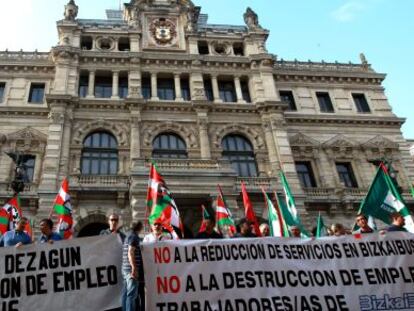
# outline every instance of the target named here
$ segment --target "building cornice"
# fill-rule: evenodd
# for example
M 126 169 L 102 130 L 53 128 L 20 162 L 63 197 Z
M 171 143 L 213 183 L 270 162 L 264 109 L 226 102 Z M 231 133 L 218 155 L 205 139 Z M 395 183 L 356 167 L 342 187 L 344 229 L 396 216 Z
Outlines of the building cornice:
M 303 114 L 298 114 L 285 112 L 285 119 L 288 125 L 291 124 L 302 124 L 306 123 L 311 124 L 342 124 L 346 125 L 350 124 L 357 125 L 361 125 L 368 126 L 366 125 L 385 126 L 396 127 L 400 128 L 404 123 L 406 119 L 405 118 L 391 117 L 364 116 L 354 116 L 356 115 L 342 116 L 337 114 L 333 115 L 325 115 Z

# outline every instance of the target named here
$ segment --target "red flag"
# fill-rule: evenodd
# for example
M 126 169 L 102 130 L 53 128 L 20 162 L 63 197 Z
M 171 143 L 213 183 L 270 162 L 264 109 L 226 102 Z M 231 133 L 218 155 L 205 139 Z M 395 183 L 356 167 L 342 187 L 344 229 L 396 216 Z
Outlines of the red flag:
M 243 182 L 241 182 L 242 194 L 243 198 L 243 202 L 245 209 L 245 216 L 248 221 L 253 225 L 255 235 L 259 237 L 262 237 L 262 235 L 259 228 L 259 224 L 252 205 L 250 200 L 245 186 Z
M 70 239 L 73 234 L 73 227 L 72 206 L 70 202 L 71 199 L 69 193 L 69 184 L 67 179 L 65 178 L 62 182 L 59 192 L 55 199 L 53 208 L 58 217 L 56 229 L 56 233 L 57 233 L 64 239 Z
M 201 233 L 205 231 L 206 231 L 206 226 L 205 222 L 207 219 L 211 219 L 210 215 L 204 205 L 201 205 L 202 209 L 202 214 L 203 218 L 202 221 L 199 231 L 199 233 Z
M 0 211 L 0 236 L 4 234 L 8 231 L 8 228 L 10 216 L 7 210 L 3 208 L 1 208 Z

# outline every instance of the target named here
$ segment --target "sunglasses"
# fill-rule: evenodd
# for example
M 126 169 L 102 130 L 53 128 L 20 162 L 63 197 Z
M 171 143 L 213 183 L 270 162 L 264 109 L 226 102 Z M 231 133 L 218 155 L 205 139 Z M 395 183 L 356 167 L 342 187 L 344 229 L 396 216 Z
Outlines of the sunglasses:
M 110 221 L 118 222 L 120 220 L 118 219 L 110 219 Z

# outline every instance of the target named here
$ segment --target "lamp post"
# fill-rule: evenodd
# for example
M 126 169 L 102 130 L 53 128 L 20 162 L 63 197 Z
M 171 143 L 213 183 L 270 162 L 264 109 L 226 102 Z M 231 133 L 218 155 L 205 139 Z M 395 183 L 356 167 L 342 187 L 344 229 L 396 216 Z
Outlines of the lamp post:
M 14 178 L 11 182 L 10 185 L 13 190 L 15 195 L 19 194 L 19 193 L 24 191 L 25 185 L 25 183 L 29 182 L 27 175 L 27 168 L 25 164 L 29 157 L 28 155 L 20 154 L 20 153 L 16 151 L 17 152 L 5 152 L 13 161 L 15 165 L 15 173 Z

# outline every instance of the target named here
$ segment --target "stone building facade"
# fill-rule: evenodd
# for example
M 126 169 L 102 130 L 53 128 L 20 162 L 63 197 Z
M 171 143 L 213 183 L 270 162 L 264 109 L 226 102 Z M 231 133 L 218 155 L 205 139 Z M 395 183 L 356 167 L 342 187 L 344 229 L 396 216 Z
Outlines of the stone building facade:
M 385 75 L 375 71 L 361 53 L 361 64 L 286 61 L 267 51 L 266 46 L 269 31 L 260 25 L 257 14 L 248 7 L 244 15 L 245 25 L 241 26 L 208 24 L 206 15 L 189 0 L 131 0 L 122 11 L 109 11 L 107 20 L 76 19 L 79 8 L 72 0 L 65 6 L 64 19 L 58 22 L 59 43 L 48 52 L 0 52 L 0 197 L 4 202 L 11 194 L 10 185 L 14 172 L 14 164 L 4 151 L 16 151 L 29 156 L 27 162 L 30 181 L 21 195 L 24 213 L 37 219 L 47 216 L 62 179 L 68 175 L 75 214 L 75 234 L 88 235 L 105 226 L 107 214 L 114 212 L 121 214 L 125 225 L 134 220 L 145 218 L 145 201 L 150 160 L 154 158 L 174 195 L 187 228 L 197 232 L 201 218 L 201 203 L 211 207 L 220 184 L 236 217 L 243 214 L 239 182 L 245 182 L 258 215 L 262 215 L 264 206 L 261 190 L 280 191 L 279 172 L 282 168 L 288 179 L 305 223 L 310 227 L 320 211 L 331 222 L 344 222 L 349 225 L 374 176 L 376 163 L 382 159 L 392 161 L 405 198 L 411 207 L 414 203 L 408 194 L 408 183 L 414 179 L 414 164 L 410 156 L 410 145 L 400 133 L 404 120 L 393 113 L 382 86 Z

